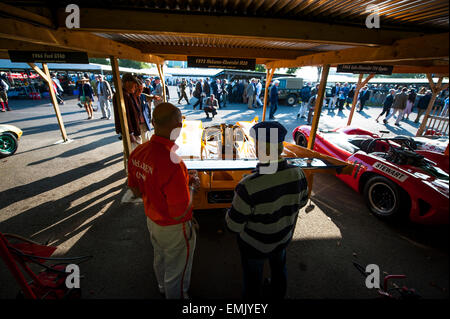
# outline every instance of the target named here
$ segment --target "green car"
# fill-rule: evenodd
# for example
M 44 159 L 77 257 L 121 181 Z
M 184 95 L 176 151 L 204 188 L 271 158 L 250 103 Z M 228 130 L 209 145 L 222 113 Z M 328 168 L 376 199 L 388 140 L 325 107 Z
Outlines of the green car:
M 23 133 L 20 129 L 12 125 L 0 124 L 0 159 L 14 154 L 17 150 L 18 146 L 18 142 Z

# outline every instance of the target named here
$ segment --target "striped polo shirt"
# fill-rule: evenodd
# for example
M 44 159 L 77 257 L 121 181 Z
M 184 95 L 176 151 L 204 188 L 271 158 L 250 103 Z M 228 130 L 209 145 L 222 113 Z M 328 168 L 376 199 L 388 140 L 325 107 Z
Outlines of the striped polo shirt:
M 260 174 L 260 168 L 265 164 L 259 163 L 255 171 L 241 180 L 235 190 L 232 206 L 226 214 L 227 225 L 230 230 L 239 234 L 238 244 L 251 255 L 261 256 L 285 248 L 292 238 L 299 210 L 306 205 L 308 197 L 308 187 L 306 178 L 302 169 L 297 166 L 288 164 L 284 158 L 278 162 L 278 168 L 275 174 Z

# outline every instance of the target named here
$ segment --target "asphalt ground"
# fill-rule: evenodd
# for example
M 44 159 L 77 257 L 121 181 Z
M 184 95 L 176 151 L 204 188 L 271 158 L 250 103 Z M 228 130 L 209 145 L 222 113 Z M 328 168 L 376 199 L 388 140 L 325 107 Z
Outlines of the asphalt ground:
M 126 176 L 123 167 L 122 144 L 115 133 L 113 120 L 100 120 L 101 112 L 96 112 L 94 120 L 88 120 L 85 112 L 76 105 L 77 100 L 66 98 L 66 104 L 60 107 L 68 135 L 72 142 L 59 145 L 61 136 L 54 112 L 48 100 L 37 101 L 9 100 L 13 111 L 0 114 L 0 124 L 14 124 L 24 131 L 16 155 L 0 160 L 1 181 L 0 186 L 0 232 L 17 234 L 41 242 L 58 246 L 55 255 L 65 257 L 92 255 L 92 259 L 80 265 L 82 279 L 81 286 L 84 298 L 161 299 L 153 271 L 153 254 L 142 204 L 119 203 L 125 191 Z M 361 197 L 333 175 L 318 175 L 315 179 L 309 209 L 301 209 L 292 242 L 287 251 L 288 285 L 288 299 L 354 299 L 377 298 L 377 292 L 366 288 L 364 279 L 352 264 L 355 260 L 362 265 L 377 264 L 383 273 L 404 274 L 409 278 L 396 282 L 414 288 L 425 298 L 448 298 L 448 226 L 428 227 L 411 224 L 393 225 L 380 221 L 370 213 Z M 194 258 L 190 293 L 193 298 L 219 299 L 224 298 L 241 298 L 242 278 L 239 254 L 234 236 L 226 231 L 223 210 L 194 212 L 201 226 Z M 206 120 L 203 112 L 183 103 L 179 106 L 187 119 L 201 119 L 205 126 L 222 122 L 233 123 L 239 120 L 251 120 L 255 115 L 262 116 L 262 109 L 248 110 L 245 105 L 228 105 L 212 120 Z M 413 136 L 419 126 L 410 122 L 403 122 L 401 127 L 379 124 L 373 120 L 382 110 L 378 107 L 370 107 L 361 113 L 354 113 L 353 124 L 376 132 L 387 128 L 391 135 L 403 134 Z M 296 118 L 298 107 L 280 106 L 275 116 L 290 131 L 286 141 L 292 142 L 291 130 L 301 124 L 305 124 L 305 120 Z M 20 289 L 3 263 L 0 267 L 0 298 L 15 298 Z M 318 127 L 330 129 L 345 125 L 348 109 L 341 113 L 324 110 Z M 176 91 L 171 87 L 172 102 L 177 102 Z M 270 275 L 267 266 L 264 273 Z

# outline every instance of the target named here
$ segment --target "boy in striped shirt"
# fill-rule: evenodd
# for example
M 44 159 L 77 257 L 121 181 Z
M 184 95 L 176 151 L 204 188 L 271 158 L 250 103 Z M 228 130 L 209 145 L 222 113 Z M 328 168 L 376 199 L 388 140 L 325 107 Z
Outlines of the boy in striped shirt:
M 254 172 L 242 179 L 236 187 L 232 206 L 226 214 L 226 222 L 229 230 L 238 234 L 238 243 L 243 269 L 244 285 L 243 298 L 262 298 L 263 274 L 264 261 L 268 259 L 271 269 L 270 298 L 284 298 L 287 288 L 286 255 L 286 248 L 293 236 L 299 210 L 306 205 L 308 197 L 308 188 L 306 178 L 301 168 L 287 163 L 281 156 L 283 149 L 283 141 L 287 132 L 281 124 L 275 121 L 267 121 L 256 124 L 251 130 L 250 134 L 254 138 L 259 162 Z

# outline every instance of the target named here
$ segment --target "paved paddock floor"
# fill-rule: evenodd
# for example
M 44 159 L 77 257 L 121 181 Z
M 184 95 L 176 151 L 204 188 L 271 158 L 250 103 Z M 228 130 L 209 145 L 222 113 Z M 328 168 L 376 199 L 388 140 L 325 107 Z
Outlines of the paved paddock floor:
M 71 143 L 55 144 L 61 137 L 50 101 L 29 101 L 11 100 L 12 112 L 0 113 L 0 123 L 16 125 L 25 131 L 15 156 L 0 160 L 1 181 L 0 186 L 0 232 L 14 233 L 58 246 L 57 255 L 65 256 L 94 255 L 93 259 L 81 265 L 83 297 L 88 298 L 160 298 L 152 268 L 153 254 L 142 204 L 120 204 L 126 178 L 123 168 L 122 145 L 114 131 L 114 121 L 100 120 L 101 112 L 96 113 L 97 119 L 86 121 L 86 113 L 77 106 L 75 99 L 68 99 L 61 111 Z M 355 260 L 364 265 L 377 263 L 383 272 L 407 274 L 405 284 L 418 290 L 425 298 L 448 298 L 448 227 L 426 227 L 410 224 L 395 226 L 380 221 L 370 214 L 361 195 L 354 192 L 334 176 L 324 175 L 315 178 L 311 202 L 312 210 L 301 209 L 293 240 L 288 249 L 288 297 L 297 299 L 324 298 L 376 298 L 376 292 L 365 287 L 363 278 L 351 263 Z M 239 298 L 241 293 L 241 273 L 239 255 L 234 236 L 225 230 L 223 211 L 195 212 L 201 226 L 196 249 L 192 275 L 191 294 L 194 298 Z M 368 108 L 364 113 L 354 115 L 354 124 L 376 131 L 388 128 L 392 135 L 404 134 L 413 135 L 419 126 L 403 122 L 401 128 L 379 124 L 373 120 L 382 108 Z M 204 124 L 224 122 L 233 123 L 238 120 L 250 120 L 256 115 L 262 116 L 262 110 L 250 111 L 243 105 L 231 105 L 220 111 L 214 121 L 204 120 Z M 3 263 L 0 263 L 0 298 L 15 298 L 19 289 Z M 305 121 L 296 119 L 297 107 L 280 106 L 276 117 L 289 130 L 288 141 L 292 141 L 291 130 Z M 323 111 L 320 128 L 333 128 L 345 125 L 348 109 L 341 114 Z M 204 113 L 182 104 L 181 109 L 188 119 L 205 119 Z

